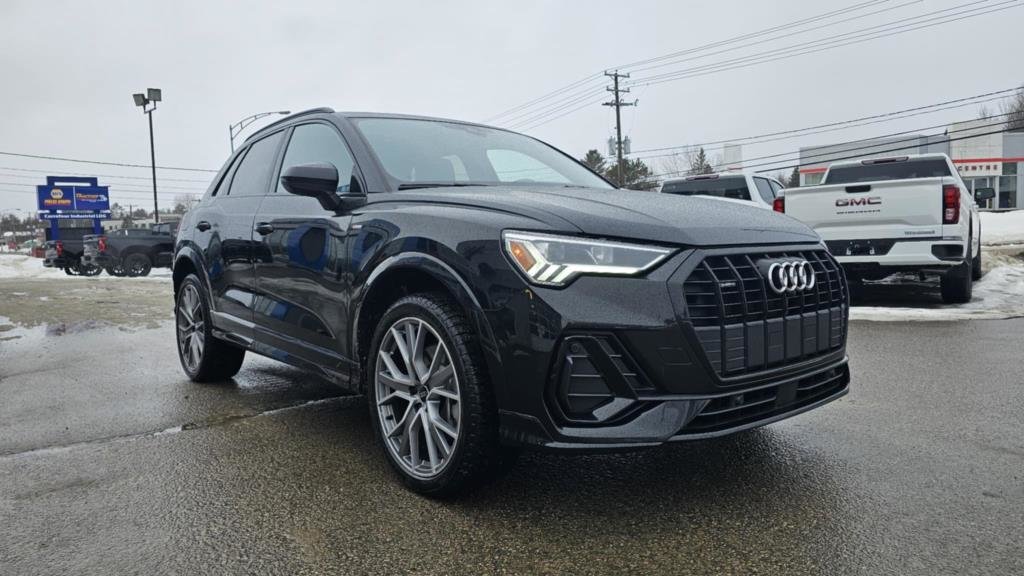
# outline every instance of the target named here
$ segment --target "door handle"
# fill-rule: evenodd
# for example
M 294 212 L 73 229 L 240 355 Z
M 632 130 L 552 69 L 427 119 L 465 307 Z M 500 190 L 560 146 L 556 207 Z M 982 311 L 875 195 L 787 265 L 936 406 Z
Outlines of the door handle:
M 273 232 L 274 228 L 272 224 L 265 222 L 261 222 L 256 225 L 255 229 L 258 234 L 263 235 L 267 235 Z
M 195 228 L 200 231 L 206 231 L 210 229 L 211 228 L 211 224 L 207 221 L 201 221 L 196 224 Z

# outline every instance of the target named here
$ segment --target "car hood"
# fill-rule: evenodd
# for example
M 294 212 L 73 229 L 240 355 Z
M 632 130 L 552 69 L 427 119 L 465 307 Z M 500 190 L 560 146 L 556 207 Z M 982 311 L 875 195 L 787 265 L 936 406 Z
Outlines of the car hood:
M 711 246 L 819 242 L 819 237 L 813 230 L 796 220 L 766 209 L 694 196 L 683 196 L 654 192 L 612 189 L 569 188 L 545 186 L 489 186 L 485 187 L 434 188 L 388 194 L 388 201 L 409 201 L 463 205 L 514 213 L 545 222 L 555 229 L 566 229 L 568 225 L 587 235 L 646 240 L 660 243 L 699 246 Z

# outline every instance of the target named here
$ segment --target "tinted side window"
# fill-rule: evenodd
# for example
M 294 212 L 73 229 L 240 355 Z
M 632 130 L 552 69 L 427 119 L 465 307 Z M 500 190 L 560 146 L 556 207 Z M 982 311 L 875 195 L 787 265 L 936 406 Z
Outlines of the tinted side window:
M 770 183 L 773 194 L 775 197 L 779 196 L 779 192 L 784 189 L 783 185 L 779 182 L 772 180 Z
M 267 194 L 270 190 L 269 183 L 280 141 L 283 136 L 283 132 L 279 132 L 262 139 L 252 144 L 236 170 L 231 182 L 229 192 L 229 196 L 258 196 Z
M 360 191 L 358 182 L 354 174 L 354 161 L 341 137 L 334 128 L 323 124 L 316 123 L 297 126 L 293 131 L 283 160 L 281 173 L 291 166 L 313 163 L 321 163 L 326 162 L 334 165 L 338 172 L 338 192 Z M 277 193 L 286 193 L 279 179 L 277 186 Z
M 765 178 L 755 177 L 754 180 L 756 186 L 759 194 L 766 203 L 773 203 L 774 195 L 769 181 Z
M 746 178 L 741 176 L 730 176 L 715 178 L 701 178 L 689 180 L 667 181 L 662 188 L 662 192 L 690 196 L 711 196 L 747 200 L 751 199 L 747 186 Z

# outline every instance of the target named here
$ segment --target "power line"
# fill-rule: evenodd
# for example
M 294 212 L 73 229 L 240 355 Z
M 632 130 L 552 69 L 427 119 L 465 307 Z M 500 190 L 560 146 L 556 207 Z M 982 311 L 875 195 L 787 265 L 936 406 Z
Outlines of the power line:
M 900 4 L 842 19 L 837 21 L 816 26 L 811 28 L 769 38 L 704 54 L 681 58 L 686 53 L 679 53 L 671 58 L 670 62 L 663 62 L 637 68 L 630 68 L 631 73 L 636 73 L 708 57 L 783 39 L 787 39 L 793 36 L 810 32 L 816 32 L 822 29 L 892 11 L 922 2 L 924 0 L 910 0 Z M 909 17 L 906 19 L 912 19 L 918 17 Z M 977 0 L 981 2 L 990 0 Z M 807 42 L 820 42 L 820 40 Z
M 43 170 L 37 169 L 30 169 L 6 166 L 0 166 L 0 170 L 4 170 L 35 173 L 50 175 L 71 176 L 83 176 L 103 178 L 142 180 L 149 181 L 150 177 L 129 176 L 83 172 L 75 172 L 58 169 Z M 161 177 L 160 181 L 185 182 L 191 182 L 205 184 L 209 184 L 210 179 L 196 179 L 174 178 Z
M 907 24 L 898 23 L 913 20 L 918 20 L 922 17 L 953 10 L 978 3 L 978 1 L 886 24 L 866 28 L 826 39 L 820 39 L 732 59 L 646 77 L 637 78 L 630 86 L 646 86 L 722 72 L 829 50 L 837 48 L 928 28 L 1004 10 L 1019 6 L 1019 0 L 1005 0 L 994 5 L 974 8 L 965 11 Z M 863 34 L 865 31 L 890 25 L 890 29 Z M 843 37 L 859 33 L 863 36 L 843 40 Z M 979 0 L 986 3 L 990 0 Z
M 1006 0 L 993 5 L 978 7 L 932 18 L 928 17 L 991 1 L 987 0 L 977 0 L 949 8 L 862 29 L 823 39 L 819 39 L 735 58 L 636 79 L 629 83 L 629 87 L 647 86 L 687 78 L 692 78 L 825 51 L 841 47 L 919 30 L 1017 7 L 1020 0 Z M 563 101 L 556 109 L 547 110 L 517 125 L 517 128 L 529 124 L 524 130 L 535 128 L 593 104 L 589 102 L 574 107 L 570 107 L 588 96 L 584 94 L 572 100 Z
M 538 113 L 553 112 L 545 109 L 553 107 L 564 109 L 569 100 L 578 100 L 600 89 L 599 83 L 595 84 L 603 73 L 598 72 L 528 102 L 507 110 L 497 115 L 487 118 L 483 122 L 492 122 L 500 118 L 534 107 L 544 101 L 569 91 L 575 92 L 564 96 L 554 102 L 545 104 L 540 109 L 519 114 L 504 121 L 506 125 L 525 120 Z M 803 19 L 749 33 L 723 40 L 713 42 L 662 56 L 625 64 L 617 67 L 622 69 L 634 67 L 655 61 L 710 49 L 823 20 L 842 14 L 887 2 L 892 0 L 871 0 Z M 843 23 L 848 20 L 840 21 L 819 26 L 819 28 Z M 529 123 L 533 120 L 529 120 L 522 123 Z
M 1002 99 L 1020 90 L 1019 86 L 940 102 L 846 120 L 815 125 L 802 128 L 770 132 L 756 135 L 691 144 L 662 147 L 639 150 L 630 155 L 637 158 L 650 158 L 659 156 L 640 156 L 646 152 L 659 152 L 671 150 L 682 150 L 719 144 L 749 144 L 779 140 L 778 136 L 794 137 L 822 133 L 830 130 L 820 130 L 847 126 L 856 127 L 906 118 Z
M 106 186 L 113 189 L 125 189 L 129 190 L 136 189 L 147 191 L 151 191 L 151 188 L 143 188 L 137 185 L 133 184 L 114 183 Z M 160 188 L 163 189 L 190 191 L 201 193 L 205 192 L 205 189 L 192 187 L 169 185 L 161 185 Z M 11 174 L 0 172 L 0 176 L 12 178 L 33 179 L 36 177 L 17 174 Z M 36 186 L 37 184 L 20 183 L 17 185 L 30 186 Z
M 123 167 L 151 169 L 150 165 L 133 164 L 129 163 L 89 160 L 61 157 L 9 152 L 0 151 L 0 155 L 18 157 L 80 163 L 103 165 Z M 219 170 L 183 167 L 163 166 L 157 166 L 158 169 L 198 172 L 206 172 L 215 173 Z
M 1012 131 L 1008 128 L 990 132 L 972 134 L 955 138 L 949 138 L 948 135 L 976 130 L 992 126 L 1005 125 L 1005 121 L 1000 121 L 987 124 L 982 124 L 955 130 L 950 130 L 943 134 L 923 134 L 910 138 L 887 142 L 880 142 L 870 145 L 829 151 L 810 155 L 800 158 L 801 164 L 777 166 L 778 162 L 767 162 L 744 166 L 744 170 L 764 166 L 773 166 L 756 172 L 769 172 L 775 170 L 782 170 L 825 162 L 831 163 L 843 160 L 860 158 L 864 154 L 835 158 L 830 158 L 836 154 L 844 154 L 848 152 L 869 151 L 874 154 L 912 149 L 920 147 L 922 138 L 928 138 L 938 136 L 947 136 L 947 137 L 935 142 L 926 142 L 925 145 L 934 145 Z M 690 170 L 679 170 L 653 174 L 653 178 L 686 174 Z M 876 149 L 881 146 L 887 146 L 898 143 L 915 141 L 915 144 L 894 148 Z M 803 162 L 803 160 L 822 158 L 830 157 L 826 160 L 820 160 L 816 162 Z M 879 139 L 887 137 L 886 135 L 873 137 Z
M 948 138 L 936 143 L 952 142 L 984 136 L 1011 132 L 1012 130 L 1008 128 L 986 132 L 953 138 Z M 814 163 L 799 163 L 791 165 L 775 167 L 756 171 L 759 173 L 768 172 L 774 170 L 784 170 L 812 165 Z M 912 145 L 873 151 L 874 154 L 909 150 L 917 147 Z M 847 160 L 858 159 L 863 155 L 853 155 L 851 156 L 830 159 L 829 162 L 832 163 Z

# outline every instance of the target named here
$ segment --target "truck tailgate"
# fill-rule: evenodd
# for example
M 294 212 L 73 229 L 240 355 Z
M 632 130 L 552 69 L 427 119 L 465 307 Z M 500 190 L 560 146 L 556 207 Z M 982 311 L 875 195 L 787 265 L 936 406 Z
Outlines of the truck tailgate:
M 942 189 L 944 184 L 955 184 L 954 178 L 946 177 L 927 178 L 830 185 L 787 189 L 785 193 L 785 210 L 787 214 L 811 226 L 824 240 L 855 239 L 884 239 L 935 236 L 942 236 Z

